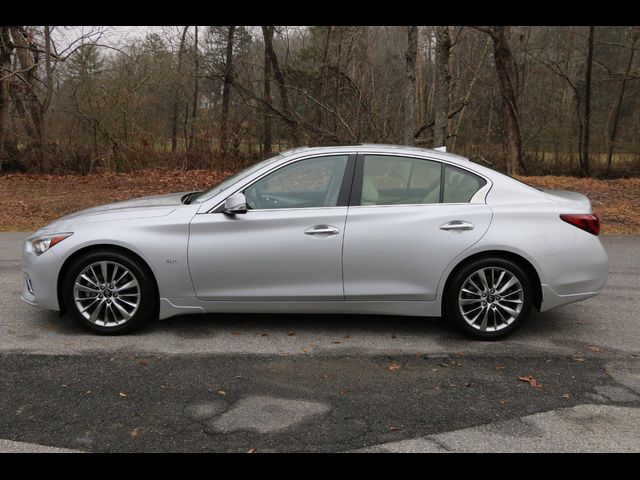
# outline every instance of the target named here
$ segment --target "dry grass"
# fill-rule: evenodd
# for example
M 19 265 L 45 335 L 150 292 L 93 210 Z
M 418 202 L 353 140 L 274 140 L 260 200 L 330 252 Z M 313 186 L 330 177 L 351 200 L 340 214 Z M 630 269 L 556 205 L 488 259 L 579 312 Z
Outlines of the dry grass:
M 68 175 L 13 174 L 0 176 L 0 230 L 32 231 L 61 216 L 84 208 L 141 196 L 200 189 L 204 189 L 231 173 L 200 170 L 180 171 L 149 170 L 137 173 L 81 176 Z M 640 178 L 608 180 L 584 179 L 569 177 L 543 176 L 539 177 L 519 177 L 522 181 L 536 187 L 576 191 L 585 194 L 591 199 L 595 213 L 601 217 L 603 234 L 640 234 Z

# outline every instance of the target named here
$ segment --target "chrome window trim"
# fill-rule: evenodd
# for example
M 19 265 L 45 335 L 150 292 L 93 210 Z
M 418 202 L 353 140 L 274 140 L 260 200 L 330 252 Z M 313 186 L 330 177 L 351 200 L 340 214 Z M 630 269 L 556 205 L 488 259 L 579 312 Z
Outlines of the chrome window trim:
M 222 213 L 220 212 L 216 212 L 230 195 L 237 193 L 250 187 L 268 175 L 277 171 L 289 165 L 297 162 L 316 158 L 342 156 L 347 156 L 357 153 L 354 151 L 319 153 L 297 156 L 265 172 L 257 172 L 258 177 L 249 180 L 239 188 L 236 189 L 237 183 L 228 190 L 235 189 L 232 193 L 222 192 L 218 195 L 224 195 L 224 198 L 213 207 L 208 209 L 204 212 L 197 212 L 200 213 Z M 338 206 L 332 207 L 306 207 L 279 209 L 268 209 L 250 210 L 253 211 L 269 211 L 292 210 L 300 210 L 314 208 L 314 209 L 323 208 L 341 208 Z M 265 168 L 269 168 L 268 164 Z
M 368 149 L 363 147 L 351 149 L 347 148 L 329 152 L 316 151 L 300 152 L 289 157 L 284 157 L 281 164 L 275 166 L 271 165 L 264 166 L 267 171 L 255 172 L 254 176 L 238 187 L 236 184 L 203 203 L 197 214 L 221 213 L 216 211 L 223 205 L 226 198 L 231 195 L 249 187 L 266 176 L 284 167 L 296 162 L 316 158 L 331 156 L 350 155 L 355 154 L 364 156 L 368 155 L 391 156 L 427 160 L 437 162 L 464 170 L 485 180 L 486 184 L 475 193 L 469 202 L 455 203 L 402 204 L 394 205 L 380 205 L 352 206 L 348 208 L 361 207 L 393 206 L 397 207 L 406 206 L 447 205 L 486 204 L 486 196 L 493 186 L 493 182 L 489 177 L 470 168 L 466 165 L 428 153 L 423 154 L 419 151 L 404 152 L 400 151 L 388 151 L 380 149 Z M 279 209 L 262 209 L 254 211 L 272 211 L 342 208 L 340 205 L 333 207 L 307 207 Z M 214 202 L 218 196 L 222 199 Z

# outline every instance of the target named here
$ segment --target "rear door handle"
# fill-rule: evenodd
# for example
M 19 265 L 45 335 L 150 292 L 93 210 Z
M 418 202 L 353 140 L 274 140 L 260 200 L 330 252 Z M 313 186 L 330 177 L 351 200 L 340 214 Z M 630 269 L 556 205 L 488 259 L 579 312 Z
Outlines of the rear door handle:
M 472 223 L 465 221 L 458 220 L 454 220 L 446 223 L 440 226 L 439 229 L 447 231 L 464 231 L 471 230 L 475 227 Z
M 339 229 L 333 226 L 329 225 L 318 225 L 311 227 L 304 231 L 305 234 L 310 235 L 335 235 L 339 233 Z

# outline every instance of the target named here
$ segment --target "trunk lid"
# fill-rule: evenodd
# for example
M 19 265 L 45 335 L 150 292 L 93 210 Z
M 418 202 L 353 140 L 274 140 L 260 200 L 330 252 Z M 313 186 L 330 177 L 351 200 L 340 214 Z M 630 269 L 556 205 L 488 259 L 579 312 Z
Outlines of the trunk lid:
M 540 189 L 549 199 L 566 205 L 564 209 L 576 211 L 575 213 L 582 213 L 588 214 L 592 213 L 592 206 L 590 200 L 585 195 L 571 191 L 558 190 Z M 565 213 L 574 213 L 573 211 L 562 212 Z

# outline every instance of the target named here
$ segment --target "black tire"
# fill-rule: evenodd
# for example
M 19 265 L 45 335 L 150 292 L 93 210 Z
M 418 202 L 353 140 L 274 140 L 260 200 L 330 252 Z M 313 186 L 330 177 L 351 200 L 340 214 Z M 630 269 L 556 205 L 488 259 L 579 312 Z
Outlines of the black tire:
M 64 304 L 71 317 L 82 326 L 94 333 L 102 335 L 118 335 L 132 332 L 139 329 L 151 320 L 157 316 L 158 296 L 156 286 L 152 274 L 147 266 L 131 256 L 115 251 L 94 251 L 75 259 L 68 269 L 63 279 L 62 292 Z M 139 304 L 131 317 L 118 325 L 99 325 L 90 321 L 81 312 L 74 298 L 74 285 L 76 280 L 86 267 L 100 261 L 115 262 L 132 273 L 138 283 L 139 293 Z
M 455 273 L 444 295 L 443 314 L 452 324 L 469 337 L 482 340 L 499 340 L 510 335 L 523 325 L 528 318 L 533 305 L 534 290 L 532 282 L 524 269 L 514 262 L 502 258 L 490 257 L 472 261 L 465 265 Z M 479 325 L 474 326 L 464 318 L 461 308 L 466 308 L 459 305 L 459 297 L 463 285 L 471 275 L 484 268 L 495 268 L 505 270 L 517 278 L 522 288 L 523 295 L 520 313 L 509 323 L 503 321 L 500 329 L 493 331 L 489 330 L 485 331 L 479 329 Z M 496 313 L 490 312 L 489 319 L 493 314 L 495 319 Z M 486 307 L 469 307 L 469 309 L 476 308 L 490 308 Z M 498 312 L 498 321 L 503 320 Z M 474 317 L 467 312 L 467 317 Z M 496 301 L 492 295 L 491 302 Z M 488 299 L 483 305 L 490 303 Z M 512 289 L 517 290 L 517 285 Z

